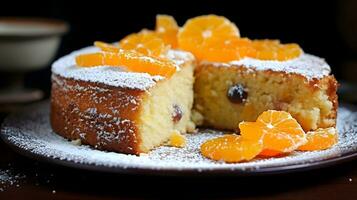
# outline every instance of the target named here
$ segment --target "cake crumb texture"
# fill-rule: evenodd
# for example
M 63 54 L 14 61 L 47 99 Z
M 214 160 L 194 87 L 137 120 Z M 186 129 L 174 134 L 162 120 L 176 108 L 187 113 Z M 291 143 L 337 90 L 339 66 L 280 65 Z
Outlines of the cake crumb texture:
M 205 126 L 222 129 L 235 130 L 241 121 L 254 121 L 258 116 L 262 112 L 270 109 L 275 110 L 283 110 L 289 112 L 301 124 L 305 131 L 314 130 L 318 128 L 332 127 L 336 125 L 337 95 L 336 96 L 337 82 L 333 76 L 327 75 L 322 78 L 310 80 L 300 74 L 288 73 L 270 70 L 253 70 L 244 66 L 236 65 L 228 67 L 224 64 L 220 65 L 207 63 L 202 66 L 199 66 L 196 72 L 195 93 L 195 101 L 194 110 L 203 116 L 203 120 L 202 124 Z M 241 103 L 237 103 L 230 101 L 227 95 L 229 89 L 237 85 L 242 85 L 247 96 Z M 197 113 L 192 116 L 198 116 Z

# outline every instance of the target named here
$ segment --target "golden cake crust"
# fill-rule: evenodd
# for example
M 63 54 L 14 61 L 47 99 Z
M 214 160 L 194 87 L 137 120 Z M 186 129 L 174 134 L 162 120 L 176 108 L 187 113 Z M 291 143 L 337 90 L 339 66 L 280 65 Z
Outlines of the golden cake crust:
M 131 154 L 140 154 L 139 144 L 141 140 L 136 123 L 140 107 L 141 96 L 146 92 L 138 89 L 128 89 L 105 85 L 105 84 L 71 79 L 62 77 L 58 75 L 52 75 L 52 82 L 51 105 L 51 124 L 54 131 L 60 135 L 71 140 L 80 139 L 83 144 L 88 144 L 96 148 L 111 151 L 121 152 Z
M 162 144 L 174 129 L 186 133 L 186 123 L 190 123 L 190 111 L 192 107 L 193 97 L 192 85 L 194 80 L 193 73 L 195 60 L 191 53 L 179 51 L 169 51 L 167 56 L 176 63 L 179 70 L 169 79 L 158 76 L 152 76 L 146 73 L 136 73 L 123 71 L 120 67 L 101 66 L 90 68 L 78 67 L 75 62 L 75 56 L 82 53 L 99 51 L 95 48 L 88 47 L 65 56 L 56 61 L 52 66 L 51 112 L 50 119 L 54 132 L 70 140 L 76 140 L 80 139 L 82 144 L 88 144 L 99 149 L 137 155 L 144 153 L 157 146 Z M 182 113 L 178 122 L 173 123 L 171 117 L 173 108 L 171 103 L 176 103 Z M 164 117 L 169 125 L 162 129 L 158 130 L 160 122 L 155 123 L 150 120 Z M 176 99 L 175 92 L 171 92 L 174 86 L 181 82 L 178 96 L 185 99 L 178 102 L 170 102 Z M 159 99 L 160 95 L 171 99 Z M 161 100 L 167 101 L 165 105 Z M 192 93 L 184 96 L 188 92 Z M 155 134 L 146 133 L 151 132 Z

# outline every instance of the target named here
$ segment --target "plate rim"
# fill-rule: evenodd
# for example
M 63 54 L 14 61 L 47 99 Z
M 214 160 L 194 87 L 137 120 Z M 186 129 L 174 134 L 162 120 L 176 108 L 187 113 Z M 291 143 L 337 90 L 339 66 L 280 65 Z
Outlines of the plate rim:
M 194 168 L 170 169 L 154 168 L 124 166 L 115 166 L 97 165 L 93 163 L 81 163 L 70 160 L 63 159 L 47 156 L 22 148 L 11 141 L 6 134 L 3 134 L 6 120 L 7 120 L 23 110 L 30 107 L 46 103 L 48 99 L 24 107 L 24 108 L 12 113 L 5 117 L 3 122 L 1 125 L 0 137 L 4 143 L 17 153 L 28 158 L 34 159 L 41 162 L 43 161 L 47 163 L 78 169 L 99 172 L 122 174 L 150 175 L 167 176 L 209 176 L 216 175 L 223 176 L 227 175 L 232 176 L 248 176 L 267 175 L 284 174 L 325 168 L 353 160 L 357 160 L 357 150 L 340 154 L 335 157 L 331 157 L 321 160 L 310 162 L 294 164 L 290 164 L 277 166 L 258 168 L 243 169 L 235 168 L 215 168 L 211 169 L 207 168 L 198 169 Z M 357 106 L 347 103 L 340 103 L 339 107 L 344 107 L 352 111 L 357 111 Z

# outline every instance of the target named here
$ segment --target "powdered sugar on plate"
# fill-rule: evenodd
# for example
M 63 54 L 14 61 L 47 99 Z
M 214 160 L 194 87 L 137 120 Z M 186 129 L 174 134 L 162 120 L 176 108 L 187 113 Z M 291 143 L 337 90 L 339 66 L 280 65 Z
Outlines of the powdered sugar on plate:
M 14 186 L 19 187 L 20 187 L 20 183 L 22 179 L 26 178 L 26 176 L 22 174 L 17 173 L 10 167 L 9 167 L 5 169 L 0 169 L 0 192 L 2 192 L 9 188 Z
M 292 73 L 301 75 L 305 77 L 309 80 L 316 78 L 320 79 L 330 74 L 331 70 L 329 65 L 325 61 L 324 59 L 308 54 L 303 54 L 295 59 L 290 60 L 286 61 L 264 60 L 260 60 L 252 58 L 246 58 L 236 61 L 232 61 L 229 63 L 224 64 L 220 63 L 203 62 L 203 64 L 211 64 L 220 67 L 220 66 L 225 67 L 243 66 L 249 69 L 257 70 L 259 71 L 270 70 L 278 72 Z
M 76 145 L 56 134 L 52 130 L 49 121 L 49 102 L 43 102 L 30 107 L 18 114 L 13 115 L 6 119 L 2 129 L 2 137 L 6 142 L 19 148 L 24 152 L 43 157 L 58 162 L 64 161 L 64 163 L 81 166 L 95 166 L 97 170 L 107 171 L 140 170 L 155 171 L 168 170 L 177 172 L 184 171 L 191 171 L 203 173 L 216 170 L 231 172 L 231 171 L 248 172 L 252 172 L 286 166 L 292 167 L 341 157 L 345 155 L 349 155 L 357 151 L 357 113 L 346 107 L 340 107 L 338 117 L 339 143 L 332 148 L 324 151 L 304 152 L 296 152 L 288 156 L 279 158 L 259 159 L 243 163 L 230 164 L 212 161 L 201 156 L 199 152 L 199 147 L 201 143 L 210 138 L 217 137 L 223 133 L 213 130 L 201 130 L 196 134 L 188 134 L 187 137 L 188 142 L 185 148 L 160 147 L 147 154 L 139 156 L 122 154 L 118 153 L 101 151 L 97 150 L 85 145 Z
M 128 72 L 123 69 L 125 68 L 118 67 L 100 66 L 87 68 L 81 67 L 76 66 L 75 60 L 75 56 L 80 54 L 87 53 L 99 52 L 101 50 L 96 47 L 87 47 L 80 50 L 71 53 L 59 59 L 53 63 L 52 68 L 52 73 L 59 75 L 66 78 L 72 78 L 76 80 L 88 81 L 98 83 L 102 83 L 113 86 L 134 89 L 146 90 L 156 84 L 156 82 L 165 78 L 161 76 L 152 76 L 147 73 L 140 73 Z M 168 57 L 174 60 L 178 66 L 182 64 L 186 61 L 194 60 L 192 54 L 180 51 L 170 50 L 168 54 Z

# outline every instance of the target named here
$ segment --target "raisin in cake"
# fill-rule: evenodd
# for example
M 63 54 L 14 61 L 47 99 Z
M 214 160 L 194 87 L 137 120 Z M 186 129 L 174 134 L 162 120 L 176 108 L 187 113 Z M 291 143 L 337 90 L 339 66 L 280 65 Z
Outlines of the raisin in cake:
M 72 140 L 80 139 L 82 143 L 91 145 L 99 149 L 134 154 L 140 154 L 164 143 L 174 133 L 178 131 L 182 133 L 194 129 L 194 125 L 190 120 L 193 97 L 193 86 L 194 58 L 190 53 L 173 50 L 169 50 L 168 57 L 176 63 L 179 69 L 171 78 L 167 79 L 160 76 L 152 76 L 146 73 L 125 72 L 118 68 L 101 66 L 89 68 L 76 67 L 75 56 L 82 53 L 97 51 L 96 47 L 91 47 L 73 53 L 62 58 L 55 62 L 52 67 L 51 121 L 53 130 L 64 137 Z

